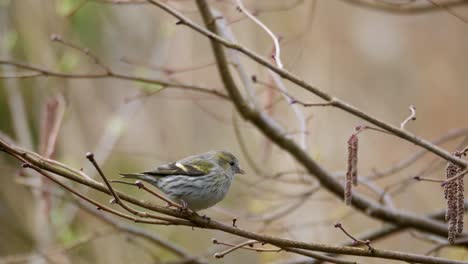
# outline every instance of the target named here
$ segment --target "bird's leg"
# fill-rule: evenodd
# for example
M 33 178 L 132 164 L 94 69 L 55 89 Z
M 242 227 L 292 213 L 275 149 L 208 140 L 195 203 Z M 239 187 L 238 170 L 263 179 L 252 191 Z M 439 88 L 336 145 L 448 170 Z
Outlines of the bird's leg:
M 187 202 L 186 202 L 182 199 L 179 198 L 179 200 L 181 204 L 182 205 L 178 207 L 178 211 L 183 212 L 191 212 L 196 214 L 196 212 L 190 209 L 188 206 Z
M 177 210 L 181 213 L 188 213 L 193 215 L 196 216 L 200 217 L 209 223 L 210 223 L 211 220 L 210 217 L 209 217 L 205 215 L 201 215 L 199 214 L 194 210 L 190 208 L 189 207 L 187 202 L 180 198 L 177 200 L 180 201 L 181 207 L 178 207 Z
M 204 215 L 200 216 L 209 223 L 210 223 L 211 219 L 211 218 L 206 215 Z
M 182 199 L 181 198 L 177 199 L 180 201 L 181 205 L 182 206 L 178 208 L 178 211 L 183 212 L 190 213 L 196 216 L 200 217 L 205 220 L 209 223 L 212 220 L 206 215 L 201 215 L 199 214 L 194 210 L 188 207 L 188 203 Z
M 183 199 L 180 199 L 181 203 L 182 203 L 182 207 L 180 208 L 182 212 L 183 211 L 188 211 L 189 208 L 188 207 L 187 201 L 186 203 Z

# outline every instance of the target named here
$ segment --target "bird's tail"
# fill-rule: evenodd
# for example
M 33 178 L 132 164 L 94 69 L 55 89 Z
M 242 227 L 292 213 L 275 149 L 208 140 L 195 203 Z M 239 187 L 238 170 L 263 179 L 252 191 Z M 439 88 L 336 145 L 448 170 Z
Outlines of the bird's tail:
M 120 173 L 121 177 L 129 179 L 140 179 L 144 178 L 144 175 L 139 173 Z

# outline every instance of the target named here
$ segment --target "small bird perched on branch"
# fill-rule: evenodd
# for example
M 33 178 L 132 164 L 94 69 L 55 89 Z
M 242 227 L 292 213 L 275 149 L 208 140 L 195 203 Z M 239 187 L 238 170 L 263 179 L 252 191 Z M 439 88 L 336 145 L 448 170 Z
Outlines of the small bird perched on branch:
M 237 158 L 231 153 L 224 151 L 211 151 L 204 153 L 188 157 L 172 163 L 161 165 L 152 170 L 139 173 L 121 173 L 122 177 L 127 178 L 138 179 L 150 183 L 167 195 L 170 200 L 181 204 L 186 208 L 196 211 L 211 207 L 223 200 L 229 189 L 235 174 L 244 174 L 244 172 L 240 167 Z

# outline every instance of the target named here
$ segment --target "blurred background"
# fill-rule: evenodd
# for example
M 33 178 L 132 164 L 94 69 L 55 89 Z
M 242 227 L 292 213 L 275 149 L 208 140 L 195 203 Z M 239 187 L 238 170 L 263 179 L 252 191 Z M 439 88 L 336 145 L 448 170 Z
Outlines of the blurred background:
M 102 73 L 103 69 L 80 51 L 50 39 L 53 34 L 96 55 L 102 63 L 117 73 L 193 85 L 226 93 L 220 80 L 208 40 L 184 26 L 175 24 L 176 20 L 154 6 L 139 2 L 100 0 L 0 0 L 0 60 L 28 64 L 52 71 L 71 74 L 67 77 L 27 76 L 31 71 L 4 65 L 0 67 L 0 76 L 17 78 L 0 78 L 0 130 L 2 138 L 8 137 L 18 145 L 45 155 L 96 177 L 95 172 L 85 158 L 85 153 L 92 150 L 109 178 L 118 178 L 118 172 L 140 171 L 190 155 L 214 149 L 229 150 L 238 156 L 247 174 L 238 176 L 227 198 L 216 206 L 203 212 L 215 219 L 228 223 L 236 216 L 238 226 L 265 234 L 306 241 L 337 244 L 348 239 L 332 225 L 339 221 L 354 235 L 386 225 L 345 206 L 341 199 L 323 189 L 288 155 L 274 145 L 250 124 L 242 120 L 229 101 L 212 95 L 182 89 L 113 78 L 75 78 L 71 76 Z M 398 126 L 409 114 L 408 106 L 415 105 L 418 119 L 407 124 L 406 129 L 430 141 L 455 132 L 442 146 L 450 152 L 462 147 L 467 137 L 467 79 L 468 24 L 457 16 L 468 17 L 468 9 L 461 4 L 449 9 L 434 8 L 425 12 L 402 13 L 364 7 L 353 1 L 275 0 L 245 1 L 246 7 L 281 38 L 281 58 L 287 69 L 317 87 L 385 121 Z M 3 154 L 0 160 L 0 263 L 177 263 L 178 257 L 152 243 L 119 231 L 76 205 L 66 192 L 37 175 L 21 170 L 19 163 Z M 356 127 L 364 122 L 342 111 L 326 107 L 299 108 L 306 122 L 307 131 L 302 131 L 292 108 L 274 88 L 277 84 L 266 69 L 243 56 L 238 56 L 245 72 L 259 81 L 252 87 L 258 103 L 298 141 L 304 140 L 311 156 L 339 177 L 346 169 L 346 142 Z M 372 179 L 369 185 L 362 185 L 355 191 L 379 201 L 387 193 L 386 202 L 399 209 L 425 214 L 445 208 L 443 191 L 438 184 L 411 181 L 412 177 L 419 175 L 443 179 L 445 163 L 429 154 L 403 170 Z M 222 232 L 181 227 L 149 226 L 116 219 L 131 225 L 137 225 L 185 249 L 194 256 L 206 257 L 207 263 L 291 263 L 302 258 L 286 252 L 264 253 L 238 250 L 220 260 L 211 256 L 227 247 L 212 244 L 211 239 L 235 243 L 244 241 Z M 360 133 L 359 174 L 363 177 L 387 170 L 416 153 L 419 148 L 400 139 L 372 131 Z M 236 9 L 234 1 L 214 0 L 209 2 L 223 17 L 239 43 L 266 57 L 270 56 L 274 44 L 265 32 Z M 406 232 L 375 242 L 377 247 L 423 254 L 434 246 L 434 240 L 416 232 Z M 193 1 L 171 0 L 166 2 L 197 23 L 203 24 Z M 304 102 L 321 102 L 318 98 L 285 80 L 287 91 Z M 437 253 L 444 257 L 468 261 L 468 251 L 457 248 L 446 248 Z M 109 198 L 71 182 L 64 182 L 105 203 Z M 118 185 L 118 189 L 143 199 L 155 199 L 134 188 Z M 49 153 L 46 147 L 50 131 L 56 131 L 55 147 Z M 384 260 L 347 257 L 367 263 L 391 263 Z M 428 5 L 427 1 L 384 1 L 389 2 Z M 49 119 L 57 120 L 51 128 Z

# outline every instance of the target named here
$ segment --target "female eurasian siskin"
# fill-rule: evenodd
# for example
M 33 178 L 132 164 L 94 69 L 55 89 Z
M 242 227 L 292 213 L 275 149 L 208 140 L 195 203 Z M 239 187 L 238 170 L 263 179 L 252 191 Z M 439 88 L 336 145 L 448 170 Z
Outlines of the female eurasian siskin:
M 125 178 L 139 179 L 148 182 L 156 187 L 168 196 L 168 198 L 185 206 L 195 211 L 208 208 L 216 204 L 222 200 L 228 192 L 233 178 L 236 173 L 244 174 L 244 172 L 240 167 L 237 158 L 231 153 L 224 151 L 211 151 L 185 158 L 176 162 L 159 166 L 152 170 L 140 173 L 126 173 L 120 174 Z

